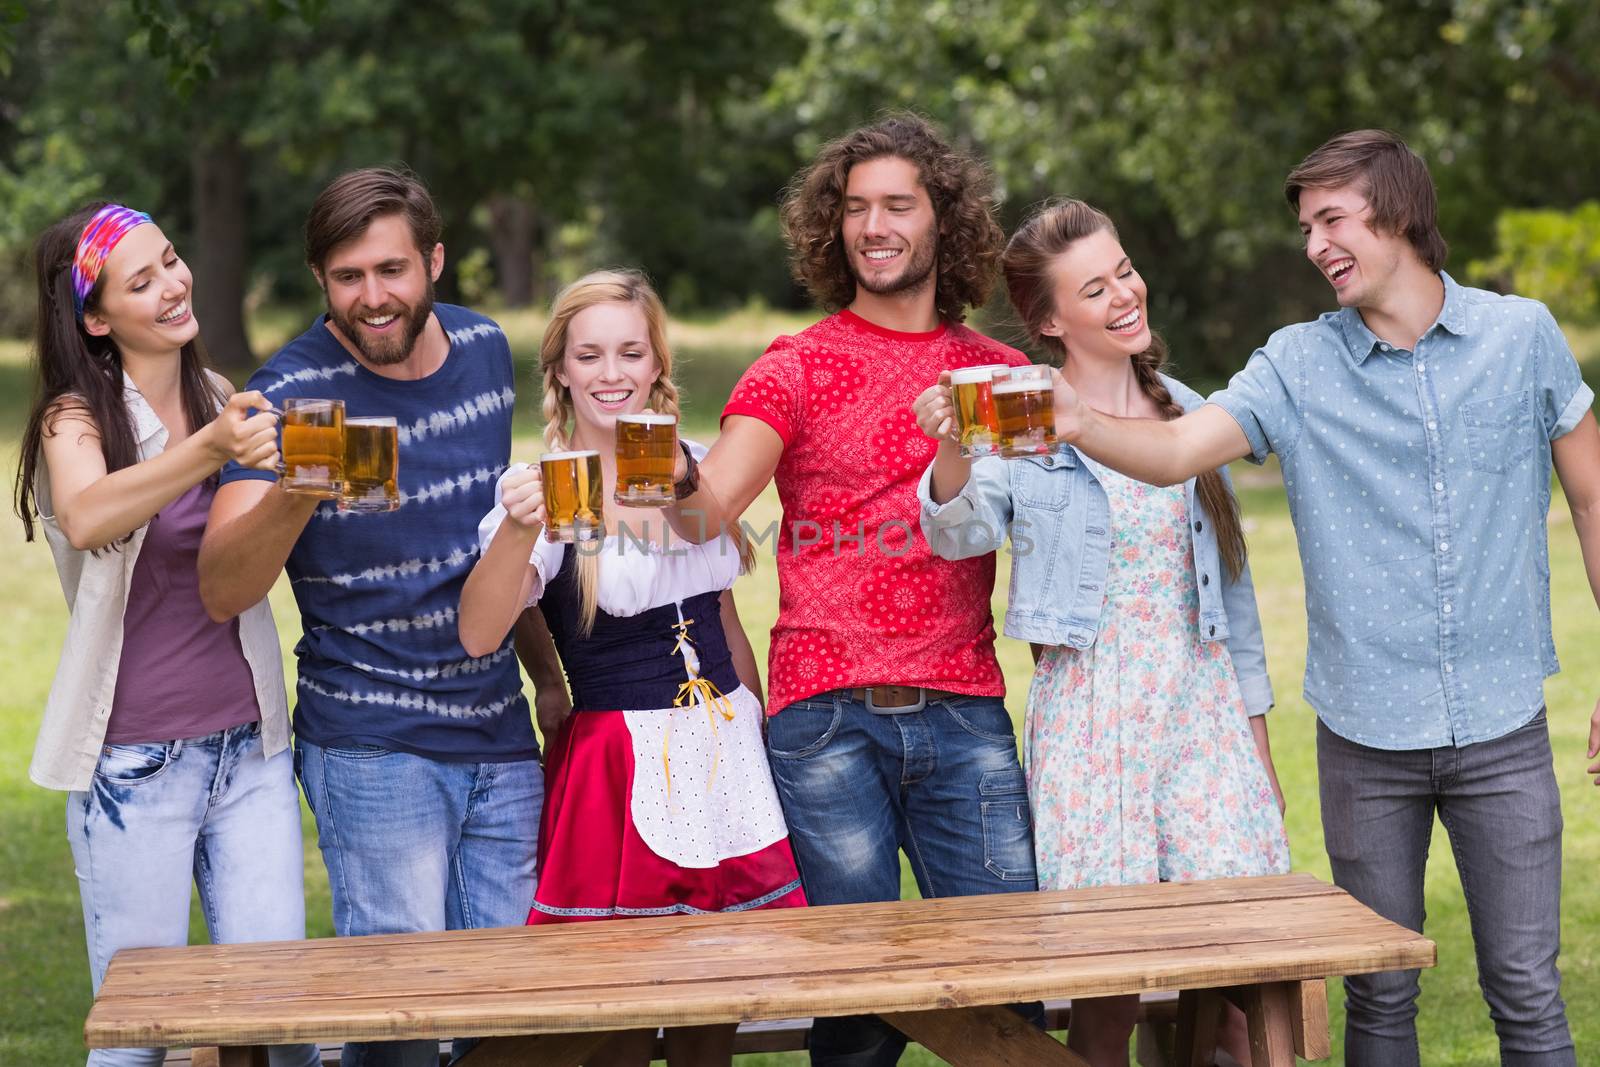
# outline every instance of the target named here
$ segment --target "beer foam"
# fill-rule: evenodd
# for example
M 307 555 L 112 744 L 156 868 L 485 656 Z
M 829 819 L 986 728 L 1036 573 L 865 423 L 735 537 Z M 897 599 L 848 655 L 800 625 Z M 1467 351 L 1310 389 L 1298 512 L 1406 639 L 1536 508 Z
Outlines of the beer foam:
M 648 413 L 636 413 L 634 414 L 620 414 L 616 416 L 617 421 L 634 423 L 646 425 L 674 425 L 678 421 L 676 416 L 666 414 Z
M 576 450 L 574 451 L 550 452 L 541 454 L 540 461 L 575 459 L 590 457 L 598 457 L 600 453 L 594 450 Z
M 1009 377 L 993 383 L 993 392 L 997 394 L 1007 394 L 1031 391 L 1044 391 L 1053 389 L 1053 383 L 1049 378 L 1027 377 L 1019 378 Z
M 364 417 L 346 417 L 345 426 L 397 426 L 397 419 L 393 416 L 366 416 Z
M 985 366 L 962 368 L 951 372 L 950 379 L 952 385 L 957 385 L 989 382 L 995 373 L 998 366 Z

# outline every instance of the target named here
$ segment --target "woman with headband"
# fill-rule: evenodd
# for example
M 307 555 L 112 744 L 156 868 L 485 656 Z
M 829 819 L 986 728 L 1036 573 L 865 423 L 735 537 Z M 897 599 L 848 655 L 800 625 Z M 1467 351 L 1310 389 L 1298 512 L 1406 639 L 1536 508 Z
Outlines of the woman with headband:
M 212 623 L 200 604 L 195 563 L 219 469 L 229 461 L 268 469 L 277 462 L 276 424 L 260 393 L 235 394 L 203 363 L 191 301 L 192 276 L 161 230 L 144 213 L 109 203 L 92 206 L 49 228 L 38 241 L 37 385 L 26 427 L 15 486 L 15 507 L 30 541 L 37 520 L 50 544 L 70 611 L 65 646 L 45 710 L 29 775 L 37 784 L 68 792 L 66 823 L 81 894 L 93 986 L 98 990 L 113 954 L 122 948 L 187 944 L 191 880 L 198 885 L 208 930 L 217 943 L 304 938 L 301 823 L 288 743 L 287 705 L 275 625 L 265 600 L 229 623 Z M 161 1064 L 162 1049 L 98 1049 L 87 1057 L 90 1065 Z M 273 1048 L 272 1067 L 318 1064 L 314 1045 Z

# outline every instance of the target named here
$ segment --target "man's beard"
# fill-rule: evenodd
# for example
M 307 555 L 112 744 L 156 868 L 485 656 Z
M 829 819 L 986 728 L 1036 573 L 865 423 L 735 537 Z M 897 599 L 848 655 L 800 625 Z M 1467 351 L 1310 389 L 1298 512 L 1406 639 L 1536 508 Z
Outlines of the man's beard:
M 854 260 L 849 261 L 858 287 L 876 295 L 891 295 L 917 291 L 930 283 L 937 264 L 937 237 L 931 233 L 927 237 L 908 248 L 909 261 L 899 275 L 881 282 L 872 282 L 855 270 Z
M 328 303 L 328 314 L 344 336 L 357 346 L 363 356 L 374 365 L 390 365 L 402 363 L 411 356 L 415 343 L 427 324 L 435 303 L 433 281 L 428 279 L 423 297 L 415 307 L 396 302 L 368 312 L 366 317 L 370 318 L 389 313 L 396 313 L 400 318 L 399 329 L 379 336 L 373 336 L 362 326 L 354 309 L 347 315 L 341 315 Z

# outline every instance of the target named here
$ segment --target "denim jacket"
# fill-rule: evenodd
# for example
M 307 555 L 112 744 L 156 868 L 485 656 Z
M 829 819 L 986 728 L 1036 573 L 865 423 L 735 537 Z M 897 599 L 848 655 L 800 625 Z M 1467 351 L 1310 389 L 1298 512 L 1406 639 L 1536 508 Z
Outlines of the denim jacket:
M 1082 649 L 1094 645 L 1102 612 L 1110 548 L 1109 503 L 1094 466 L 1070 447 L 1056 454 L 1016 460 L 985 458 L 975 461 L 967 484 L 956 498 L 940 506 L 931 500 L 931 464 L 919 483 L 920 525 L 935 554 L 947 559 L 961 559 L 997 551 L 1011 533 L 1013 560 L 1004 633 L 1015 639 Z M 1273 704 L 1260 623 L 1248 566 L 1236 581 L 1229 581 L 1220 560 L 1215 531 L 1196 495 L 1194 478 L 1184 484 L 1192 530 L 1201 640 L 1226 642 L 1248 714 L 1263 715 Z M 1187 411 L 1200 407 L 1203 398 L 1177 381 L 1163 377 L 1174 399 Z

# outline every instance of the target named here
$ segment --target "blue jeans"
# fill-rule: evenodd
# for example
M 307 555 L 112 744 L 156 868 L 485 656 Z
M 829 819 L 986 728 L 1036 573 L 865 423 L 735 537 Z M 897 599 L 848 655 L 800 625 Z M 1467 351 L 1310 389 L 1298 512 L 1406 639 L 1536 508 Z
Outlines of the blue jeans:
M 490 762 L 448 762 L 368 745 L 324 748 L 299 739 L 295 751 L 296 768 L 318 828 L 318 841 L 329 876 L 335 932 L 342 936 L 496 927 L 525 924 L 533 897 L 537 834 L 543 798 L 543 776 L 538 761 Z M 345 1044 L 342 1067 L 437 1067 L 438 1043 L 431 1041 Z M 470 1044 L 457 1039 L 454 1055 L 463 1056 Z
M 264 760 L 258 724 L 250 723 L 198 738 L 155 743 L 104 746 L 89 790 L 69 792 L 66 810 L 67 831 L 80 890 L 93 987 L 98 992 L 113 954 L 122 948 L 183 946 L 188 943 L 191 881 L 198 886 L 205 919 L 213 943 L 303 939 L 305 935 L 300 807 L 288 751 Z M 93 1067 L 130 1067 L 162 1064 L 165 1049 L 94 1049 L 86 1061 Z M 270 1050 L 271 1067 L 310 1067 L 320 1062 L 314 1045 L 280 1046 Z
M 1574 1067 L 1576 1060 L 1560 990 L 1558 969 L 1562 818 L 1545 715 L 1502 737 L 1468 746 L 1401 751 L 1375 749 L 1344 739 L 1318 722 L 1318 756 L 1323 826 L 1335 882 L 1383 917 L 1421 933 L 1424 923 L 1424 876 L 1435 812 L 1445 827 L 1457 861 L 1472 931 L 1481 987 L 1499 1038 L 1502 1065 Z M 1419 971 L 1407 970 L 1346 977 L 1346 1060 L 1351 1067 L 1404 1067 L 1421 1063 L 1415 1024 Z
M 900 900 L 900 849 L 905 851 L 922 897 L 936 897 L 1036 890 L 1031 818 L 1011 720 L 1000 698 L 966 697 L 930 702 L 923 710 L 899 714 L 873 713 L 843 690 L 792 703 L 768 721 L 768 743 L 772 770 L 807 895 L 811 905 Z M 811 1063 L 831 1067 L 879 1067 L 896 1063 L 906 1042 L 904 1036 L 874 1017 L 817 1018 L 811 1034 Z M 1023 1013 L 1040 1015 L 1036 1004 Z

